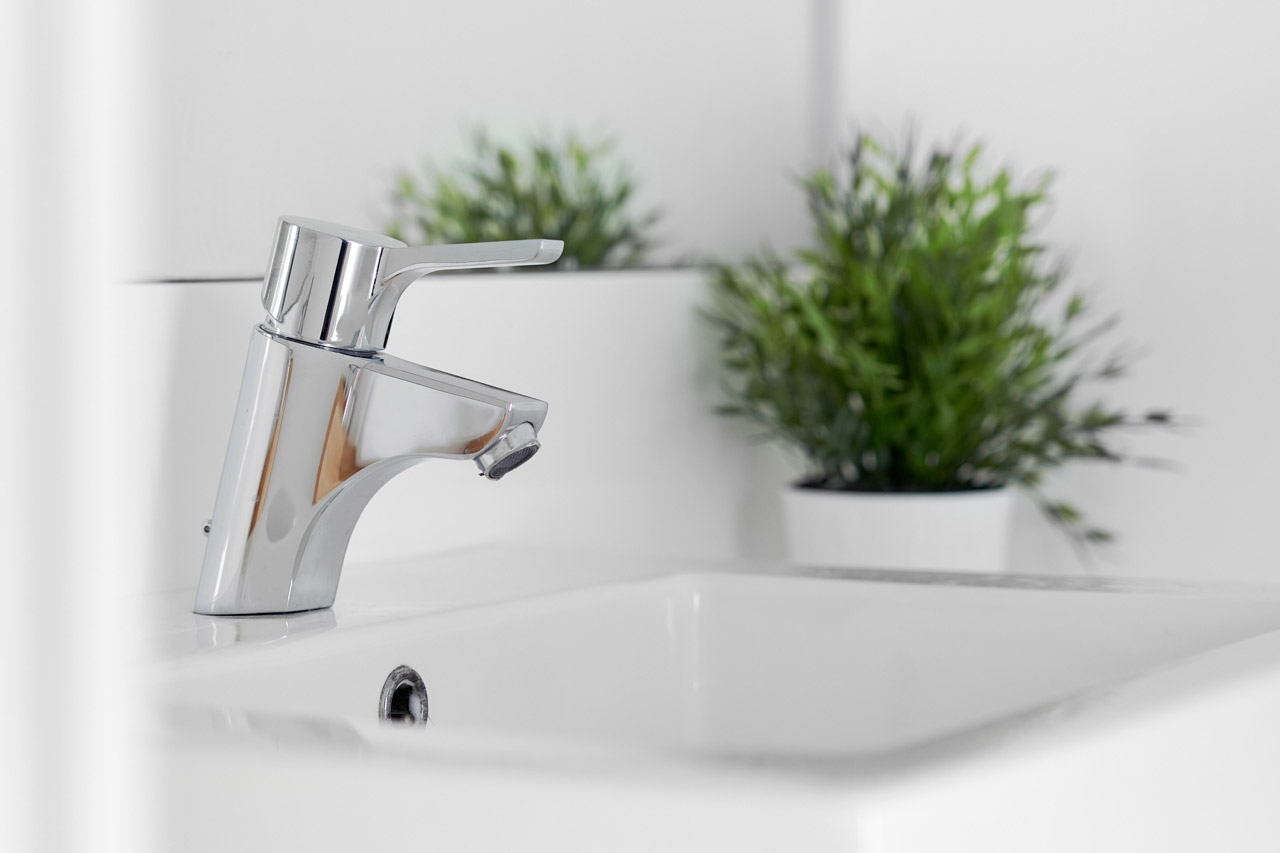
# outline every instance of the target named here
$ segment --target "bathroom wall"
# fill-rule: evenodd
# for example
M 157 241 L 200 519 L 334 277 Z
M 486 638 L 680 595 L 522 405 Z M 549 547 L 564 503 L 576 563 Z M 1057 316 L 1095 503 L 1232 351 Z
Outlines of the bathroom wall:
M 1129 380 L 1108 392 L 1110 400 L 1130 407 L 1174 406 L 1192 425 L 1175 433 L 1144 436 L 1131 447 L 1178 463 L 1176 473 L 1075 467 L 1051 483 L 1052 493 L 1073 498 L 1123 537 L 1106 568 L 1137 575 L 1273 580 L 1280 576 L 1280 542 L 1274 534 L 1280 461 L 1275 322 L 1280 313 L 1280 255 L 1273 249 L 1280 226 L 1280 112 L 1274 107 L 1280 60 L 1273 38 L 1280 29 L 1280 6 L 1237 0 L 1212 3 L 1090 0 L 1057 4 L 978 0 L 957 4 L 936 0 L 850 0 L 844 8 L 841 87 L 846 114 L 874 129 L 898 131 L 911 117 L 926 139 L 948 139 L 959 131 L 986 139 L 993 157 L 1026 173 L 1051 166 L 1057 173 L 1056 210 L 1044 233 L 1072 259 L 1075 282 L 1095 293 L 1100 308 L 1122 314 L 1121 332 L 1143 355 Z M 1074 555 L 1026 509 L 1013 554 L 1018 566 L 1070 572 L 1080 566 Z
M 733 255 L 766 241 L 780 248 L 802 240 L 807 226 L 790 176 L 817 157 L 823 138 L 858 121 L 895 132 L 912 116 L 927 140 L 981 133 L 995 159 L 1028 172 L 1050 165 L 1059 175 L 1047 236 L 1071 257 L 1077 281 L 1123 318 L 1120 335 L 1144 353 L 1131 379 L 1106 391 L 1111 402 L 1135 407 L 1174 405 L 1193 425 L 1171 433 L 1136 436 L 1131 448 L 1175 461 L 1176 472 L 1077 466 L 1050 481 L 1050 494 L 1073 499 L 1122 538 L 1097 564 L 1102 571 L 1164 577 L 1270 579 L 1280 558 L 1267 526 L 1280 507 L 1268 486 L 1280 473 L 1269 325 L 1280 306 L 1271 243 L 1280 170 L 1268 156 L 1280 140 L 1280 123 L 1266 101 L 1280 69 L 1264 38 L 1279 21 L 1270 6 L 1233 0 L 1214 8 L 1147 3 L 1024 4 L 985 0 L 956 7 L 937 0 L 766 2 L 743 7 L 706 0 L 593 9 L 556 2 L 533 15 L 515 2 L 477 7 L 383 2 L 361 8 L 360 20 L 421 21 L 421 36 L 389 47 L 380 27 L 368 60 L 352 51 L 338 3 L 178 7 L 157 10 L 159 126 L 153 140 L 160 234 L 138 267 L 143 277 L 256 276 L 261 271 L 276 215 L 287 210 L 376 228 L 383 223 L 383 190 L 395 170 L 430 153 L 446 160 L 458 150 L 469 123 L 599 126 L 617 133 L 645 182 L 645 199 L 667 210 L 665 261 L 691 253 Z M 535 273 L 439 280 L 406 296 L 393 341 L 396 354 L 549 399 L 547 446 L 538 461 L 497 485 L 442 465 L 423 465 L 394 482 L 370 509 L 351 545 L 355 561 L 503 538 L 655 554 L 770 558 L 780 553 L 775 491 L 791 470 L 785 460 L 708 415 L 712 386 L 693 313 L 703 286 L 695 272 L 608 275 Z M 138 464 L 164 484 L 148 505 L 158 528 L 149 573 L 162 584 L 191 583 L 212 498 L 248 327 L 259 318 L 255 282 L 128 286 L 127 298 L 176 358 L 151 367 L 170 394 Z M 1079 572 L 1088 568 L 1027 500 L 1019 504 L 1012 563 L 1023 572 Z M 483 325 L 470 312 L 471 287 L 494 288 Z M 447 507 L 452 523 L 420 536 L 417 524 Z
M 240 276 L 258 273 L 277 215 L 292 213 L 377 229 L 386 224 L 388 193 L 398 172 L 430 160 L 447 166 L 465 152 L 469 128 L 484 124 L 500 136 L 566 128 L 615 135 L 641 182 L 640 209 L 659 205 L 666 214 L 658 260 L 741 251 L 766 240 L 784 246 L 803 238 L 802 202 L 792 190 L 793 172 L 812 155 L 814 57 L 809 6 L 784 0 L 756 0 L 747 8 L 720 0 L 665 0 L 595 4 L 549 0 L 533 5 L 512 0 L 471 3 L 420 2 L 416 0 L 285 0 L 269 3 L 229 0 L 214 4 L 155 4 L 154 87 L 158 124 L 148 149 L 158 201 L 149 250 L 138 277 Z

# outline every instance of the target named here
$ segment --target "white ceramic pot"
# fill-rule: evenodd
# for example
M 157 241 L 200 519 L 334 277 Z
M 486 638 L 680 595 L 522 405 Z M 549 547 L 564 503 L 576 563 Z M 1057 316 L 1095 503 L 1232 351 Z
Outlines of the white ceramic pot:
M 817 566 L 934 571 L 1004 572 L 1012 510 L 1012 491 L 1007 489 L 938 493 L 878 493 L 833 491 L 792 487 L 782 495 L 788 556 L 793 563 Z

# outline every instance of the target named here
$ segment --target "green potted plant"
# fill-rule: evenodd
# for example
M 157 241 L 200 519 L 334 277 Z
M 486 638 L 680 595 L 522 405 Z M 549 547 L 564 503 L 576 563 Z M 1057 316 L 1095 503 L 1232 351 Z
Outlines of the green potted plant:
M 1170 423 L 1168 412 L 1155 411 L 1133 416 L 1097 401 L 1080 402 L 1089 384 L 1118 379 L 1127 366 L 1121 353 L 1096 353 L 1099 338 L 1113 323 L 1092 321 L 1083 295 L 1060 293 L 1063 269 L 1034 237 L 1035 213 L 1045 202 L 1049 179 L 1020 189 L 1005 169 L 983 178 L 978 145 L 961 155 L 935 148 L 922 162 L 863 136 L 841 170 L 818 170 L 801 182 L 809 201 L 816 242 L 789 261 L 769 252 L 715 268 L 708 319 L 718 331 L 728 401 L 721 412 L 745 419 L 801 454 L 807 473 L 783 497 L 790 557 L 798 562 L 912 569 L 1001 570 L 1005 559 L 1012 487 L 1024 487 L 1080 543 L 1104 542 L 1111 534 L 1086 523 L 1076 506 L 1046 499 L 1037 490 L 1046 471 L 1078 458 L 1117 462 L 1125 458 L 1111 438 L 1123 428 Z
M 401 173 L 393 195 L 394 217 L 386 233 L 411 244 L 480 242 L 524 239 L 532 235 L 565 242 L 559 267 L 614 267 L 640 265 L 653 244 L 651 230 L 660 217 L 656 211 L 638 215 L 630 210 L 636 188 L 628 167 L 619 160 L 611 141 L 588 141 L 572 131 L 561 137 L 533 137 L 513 146 L 495 143 L 484 131 L 473 134 L 470 161 L 446 172 L 428 169 L 424 176 Z

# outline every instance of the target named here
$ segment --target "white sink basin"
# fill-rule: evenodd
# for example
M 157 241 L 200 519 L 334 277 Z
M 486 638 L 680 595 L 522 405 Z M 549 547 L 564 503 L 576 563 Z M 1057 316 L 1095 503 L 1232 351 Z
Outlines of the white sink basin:
M 1188 654 L 1280 628 L 1280 607 L 1273 603 L 1204 601 L 1170 597 L 912 585 L 724 574 L 694 574 L 603 587 L 463 612 L 431 615 L 349 635 L 334 634 L 248 661 L 229 662 L 217 672 L 193 671 L 180 689 L 182 702 L 331 717 L 358 722 L 375 719 L 382 682 L 396 665 L 407 664 L 421 673 L 430 697 L 430 737 L 449 732 L 596 738 L 681 751 L 794 757 L 883 755 L 1017 714 L 1132 676 Z
M 367 610 L 293 618 L 293 633 L 283 620 L 202 621 L 200 629 L 243 639 L 257 635 L 286 642 L 242 642 L 157 667 L 157 678 L 172 715 L 170 733 L 185 797 L 175 812 L 199 823 L 203 808 L 233 813 L 249 779 L 282 775 L 271 796 L 300 791 L 327 773 L 339 814 L 367 815 L 358 804 L 373 784 L 386 805 L 387 788 L 366 776 L 374 766 L 410 804 L 478 796 L 497 815 L 564 813 L 569 820 L 581 798 L 611 797 L 605 813 L 627 817 L 629 843 L 648 837 L 634 828 L 635 817 L 679 803 L 690 850 L 730 842 L 740 849 L 811 835 L 804 849 L 928 850 L 908 832 L 884 842 L 883 826 L 909 802 L 963 802 L 953 793 L 998 778 L 990 759 L 1052 769 L 1055 743 L 1080 748 L 1202 693 L 1214 697 L 1241 669 L 1271 674 L 1266 666 L 1200 654 L 1235 642 L 1248 658 L 1272 659 L 1280 626 L 1280 600 L 1239 596 L 1018 588 L 948 576 L 949 585 L 774 575 L 703 572 L 633 580 L 512 601 L 425 613 Z M 514 843 L 526 849 L 630 849 L 603 824 L 584 835 L 469 835 L 458 802 L 431 818 L 455 850 Z M 378 723 L 378 699 L 386 675 L 402 664 L 419 672 L 429 693 L 429 723 L 419 727 Z M 1098 766 L 1096 779 L 1072 778 L 1081 791 L 1103 790 L 1138 759 L 1114 751 L 1116 768 Z M 731 801 L 753 813 L 736 836 L 717 811 Z M 1259 761 L 1280 762 L 1279 742 L 1256 742 Z M 184 846 L 218 836 L 207 825 L 198 833 L 176 832 Z M 988 834 L 974 850 L 1005 850 Z M 240 789 L 209 782 L 230 771 Z M 271 833 L 269 816 L 254 833 Z M 1083 804 L 1059 804 L 1064 816 Z M 321 774 L 304 783 L 295 771 Z M 352 843 L 371 840 L 352 829 Z M 970 849 L 951 839 L 948 850 Z

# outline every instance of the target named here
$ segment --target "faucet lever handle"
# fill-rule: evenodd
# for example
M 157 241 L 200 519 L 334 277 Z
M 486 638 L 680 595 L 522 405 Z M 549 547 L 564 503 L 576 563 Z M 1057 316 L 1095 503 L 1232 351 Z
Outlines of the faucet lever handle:
M 395 307 L 406 286 L 424 275 L 442 270 L 548 264 L 558 259 L 564 246 L 561 241 L 540 239 L 412 247 L 384 235 L 311 219 L 283 215 L 280 219 L 264 285 L 263 304 L 267 312 L 266 328 L 276 334 L 311 344 L 362 352 L 375 352 L 385 347 Z
M 540 239 L 408 247 L 395 247 L 384 250 L 379 266 L 379 284 L 384 287 L 403 276 L 409 276 L 409 282 L 423 275 L 441 270 L 536 265 L 551 263 L 559 258 L 564 245 L 561 241 Z

